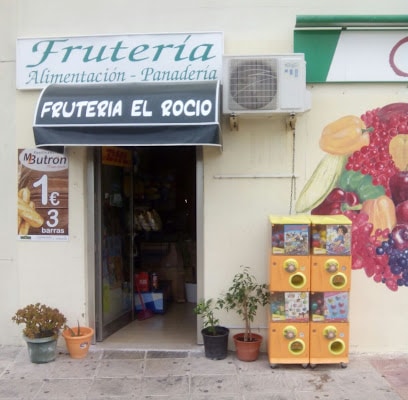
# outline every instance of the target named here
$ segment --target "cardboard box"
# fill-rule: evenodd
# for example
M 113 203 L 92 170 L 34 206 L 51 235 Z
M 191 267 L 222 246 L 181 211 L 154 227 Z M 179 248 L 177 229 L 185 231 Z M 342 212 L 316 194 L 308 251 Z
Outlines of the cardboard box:
M 156 291 L 154 292 L 147 292 L 141 293 L 142 298 L 146 308 L 154 312 L 154 313 L 163 314 L 166 308 L 166 304 L 164 300 L 164 296 L 162 291 Z M 135 308 L 136 312 L 143 310 L 142 305 L 138 293 L 135 293 Z

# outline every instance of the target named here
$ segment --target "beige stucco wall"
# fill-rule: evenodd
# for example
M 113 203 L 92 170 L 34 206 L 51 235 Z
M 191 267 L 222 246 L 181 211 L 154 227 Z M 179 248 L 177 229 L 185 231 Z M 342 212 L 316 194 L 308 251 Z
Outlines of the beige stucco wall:
M 225 54 L 271 54 L 292 52 L 294 23 L 297 14 L 407 14 L 406 0 L 391 0 L 385 3 L 347 0 L 341 1 L 269 0 L 189 1 L 185 0 L 145 2 L 126 0 L 107 1 L 17 0 L 0 1 L 0 109 L 2 140 L 0 148 L 0 170 L 2 186 L 0 201 L 0 322 L 0 344 L 21 343 L 20 330 L 9 321 L 16 308 L 38 299 L 61 308 L 71 321 L 89 320 L 87 287 L 86 242 L 86 155 L 84 149 L 69 149 L 70 161 L 70 241 L 66 243 L 18 243 L 15 237 L 16 152 L 18 147 L 31 147 L 34 143 L 31 128 L 38 91 L 15 91 L 15 41 L 17 37 L 65 36 L 134 33 L 224 31 Z M 225 123 L 223 154 L 215 149 L 204 149 L 204 297 L 218 296 L 241 264 L 250 265 L 259 280 L 267 280 L 268 231 L 267 214 L 287 214 L 290 210 L 290 181 L 286 179 L 263 178 L 259 179 L 222 179 L 227 175 L 291 174 L 292 134 L 287 132 L 283 118 L 264 119 L 241 119 L 238 132 L 231 132 Z M 298 117 L 296 129 L 295 164 L 297 194 L 323 155 L 317 144 L 322 126 L 344 114 L 360 114 L 372 108 L 407 99 L 407 84 L 333 84 L 311 86 L 312 110 Z M 357 351 L 406 351 L 405 336 L 397 333 L 408 329 L 405 311 L 408 307 L 407 288 L 394 293 L 366 278 L 363 271 L 353 271 L 351 297 L 351 349 Z M 239 327 L 242 323 L 232 315 L 221 315 L 224 325 Z M 267 317 L 260 315 L 254 324 L 264 329 Z

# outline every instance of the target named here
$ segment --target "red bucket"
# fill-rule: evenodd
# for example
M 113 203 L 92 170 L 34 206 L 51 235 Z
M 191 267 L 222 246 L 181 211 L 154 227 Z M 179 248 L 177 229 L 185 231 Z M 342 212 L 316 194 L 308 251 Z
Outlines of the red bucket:
M 134 281 L 135 291 L 137 287 L 142 292 L 148 292 L 149 290 L 149 274 L 146 272 L 139 272 L 141 273 L 136 273 L 134 276 Z

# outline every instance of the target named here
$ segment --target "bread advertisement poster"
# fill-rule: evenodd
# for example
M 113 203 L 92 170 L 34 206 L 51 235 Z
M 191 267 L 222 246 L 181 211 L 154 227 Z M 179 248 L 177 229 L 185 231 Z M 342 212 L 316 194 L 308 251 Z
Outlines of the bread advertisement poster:
M 17 201 L 17 235 L 19 240 L 44 241 L 68 241 L 68 159 L 66 155 L 42 149 L 35 148 L 33 149 L 18 149 L 18 178 Z

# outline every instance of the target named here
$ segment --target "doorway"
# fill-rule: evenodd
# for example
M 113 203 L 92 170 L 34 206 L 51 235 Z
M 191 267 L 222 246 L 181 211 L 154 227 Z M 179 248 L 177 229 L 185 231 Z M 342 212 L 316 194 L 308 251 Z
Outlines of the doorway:
M 95 177 L 96 267 L 96 339 L 117 346 L 127 346 L 131 343 L 139 347 L 159 347 L 165 343 L 168 348 L 197 343 L 197 319 L 193 312 L 197 296 L 197 237 L 197 193 L 202 181 L 199 177 L 201 149 L 191 146 L 151 147 L 116 147 L 118 156 L 113 161 L 104 156 L 105 148 L 96 148 L 94 163 Z M 176 334 L 182 323 L 184 332 L 181 336 Z M 172 339 L 172 326 L 176 330 Z

